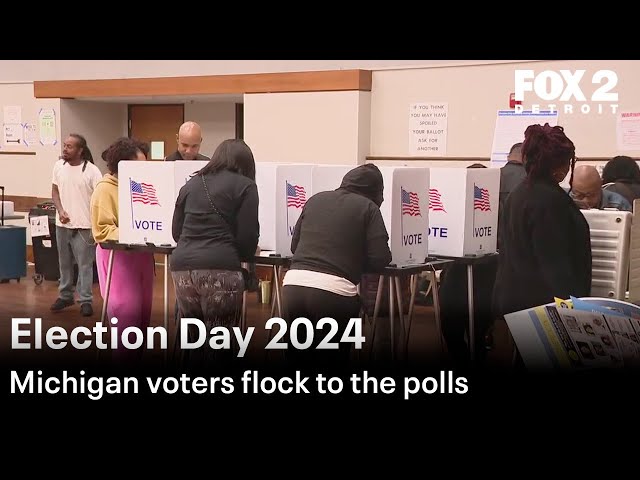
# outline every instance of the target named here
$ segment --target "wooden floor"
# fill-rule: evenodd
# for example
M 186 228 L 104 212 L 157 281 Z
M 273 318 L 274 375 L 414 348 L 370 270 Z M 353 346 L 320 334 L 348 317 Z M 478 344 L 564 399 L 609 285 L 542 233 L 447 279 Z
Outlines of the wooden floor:
M 94 317 L 81 317 L 79 305 L 72 306 L 59 313 L 50 312 L 49 307 L 57 297 L 57 282 L 45 281 L 37 286 L 32 278 L 34 266 L 29 266 L 26 278 L 22 278 L 20 282 L 13 281 L 0 285 L 0 351 L 7 353 L 11 348 L 11 331 L 10 327 L 12 318 L 41 318 L 43 329 L 47 329 L 53 326 L 61 326 L 68 331 L 77 326 L 84 325 L 91 328 L 100 318 L 102 302 L 98 285 L 94 283 Z M 415 310 L 408 351 L 408 358 L 436 362 L 447 358 L 446 348 L 440 346 L 432 307 L 417 306 Z M 271 306 L 258 303 L 256 294 L 248 294 L 247 326 L 256 327 L 250 345 L 247 356 L 254 357 L 265 356 L 264 347 L 268 340 L 268 333 L 264 327 L 266 320 L 270 318 Z M 502 322 L 497 324 L 494 332 L 495 346 L 488 356 L 488 365 L 509 366 L 511 359 L 511 346 L 506 326 Z M 159 326 L 164 324 L 163 269 L 158 267 L 155 282 L 151 326 Z M 169 314 L 168 319 L 169 345 L 173 345 L 175 330 L 173 308 L 175 300 L 172 282 L 169 281 Z M 370 328 L 365 322 L 364 336 L 369 340 Z M 388 331 L 388 327 L 384 325 L 378 332 Z M 388 318 L 381 318 L 381 322 L 388 322 Z M 365 343 L 364 353 L 370 347 Z M 382 348 L 389 347 L 383 343 Z

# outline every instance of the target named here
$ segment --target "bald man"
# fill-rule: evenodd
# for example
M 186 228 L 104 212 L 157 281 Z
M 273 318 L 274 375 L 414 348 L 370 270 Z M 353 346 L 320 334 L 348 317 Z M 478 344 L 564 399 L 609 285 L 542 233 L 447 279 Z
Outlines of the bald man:
M 200 160 L 209 161 L 209 158 L 199 153 L 202 141 L 202 134 L 200 126 L 194 122 L 190 121 L 182 124 L 176 137 L 177 143 L 177 151 L 165 158 L 166 161 L 187 160 Z
M 628 201 L 621 195 L 614 192 L 602 189 L 602 181 L 599 173 L 595 167 L 590 165 L 582 165 L 575 168 L 573 178 L 572 186 L 569 193 L 576 203 L 582 209 L 597 209 L 612 208 L 624 211 L 632 211 L 632 208 Z

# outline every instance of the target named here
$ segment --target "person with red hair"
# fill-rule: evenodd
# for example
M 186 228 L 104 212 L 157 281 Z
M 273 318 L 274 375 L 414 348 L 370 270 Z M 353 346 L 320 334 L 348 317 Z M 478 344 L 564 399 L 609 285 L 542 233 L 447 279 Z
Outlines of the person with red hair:
M 589 296 L 591 288 L 592 262 L 589 225 L 573 200 L 559 185 L 570 171 L 572 179 L 576 159 L 574 143 L 565 135 L 563 127 L 546 124 L 527 126 L 522 151 L 526 174 L 525 180 L 512 191 L 505 203 L 503 214 L 504 225 L 501 240 L 498 270 L 494 292 L 494 313 L 499 316 L 552 302 L 555 296 L 566 300 L 571 295 L 578 297 Z

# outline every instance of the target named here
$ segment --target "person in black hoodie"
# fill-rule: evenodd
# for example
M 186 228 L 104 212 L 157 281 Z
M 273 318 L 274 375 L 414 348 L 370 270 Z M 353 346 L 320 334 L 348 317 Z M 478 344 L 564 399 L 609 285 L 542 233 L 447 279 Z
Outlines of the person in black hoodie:
M 283 280 L 283 294 L 286 317 L 290 325 L 296 318 L 305 317 L 314 324 L 324 317 L 335 319 L 340 329 L 329 341 L 338 343 L 350 319 L 359 317 L 361 303 L 356 289 L 364 273 L 379 273 L 391 262 L 391 254 L 388 243 L 389 237 L 380 210 L 383 199 L 383 177 L 376 165 L 368 164 L 354 168 L 345 175 L 340 187 L 333 191 L 321 192 L 309 198 L 294 229 L 291 246 L 293 256 L 291 265 Z M 340 342 L 339 350 L 316 350 L 315 346 L 326 336 L 329 330 L 314 330 L 314 342 L 309 349 L 297 351 L 289 344 L 288 357 L 294 361 L 304 359 L 318 365 L 344 366 L 348 361 L 351 344 Z M 303 341 L 304 329 L 298 328 L 299 342 Z
M 243 293 L 246 287 L 241 262 L 253 262 L 259 236 L 258 207 L 258 193 L 255 181 L 255 165 L 253 153 L 243 140 L 230 139 L 222 142 L 215 151 L 210 162 L 181 188 L 175 206 L 172 227 L 172 233 L 177 245 L 171 256 L 171 268 L 179 310 L 182 316 L 200 319 L 205 323 L 208 332 L 213 327 L 221 326 L 227 328 L 238 326 L 241 318 Z M 214 352 L 205 346 L 199 350 Z
M 494 292 L 494 313 L 502 316 L 506 314 L 553 302 L 555 297 L 565 299 L 572 295 L 579 297 L 590 295 L 592 263 L 589 225 L 573 199 L 558 185 L 575 166 L 575 148 L 573 142 L 566 136 L 562 127 L 545 125 L 527 126 L 522 149 L 527 177 L 508 197 L 505 204 L 503 232 L 499 255 L 498 270 Z

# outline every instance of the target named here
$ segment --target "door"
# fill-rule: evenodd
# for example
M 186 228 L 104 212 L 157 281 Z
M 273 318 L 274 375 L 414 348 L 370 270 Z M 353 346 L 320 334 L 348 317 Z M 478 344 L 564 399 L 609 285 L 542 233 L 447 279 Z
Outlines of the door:
M 161 105 L 151 104 L 144 104 L 142 105 L 129 105 L 129 137 L 134 137 L 149 144 L 151 148 L 150 157 L 151 160 L 162 160 L 167 156 L 176 151 L 177 147 L 176 135 L 180 126 L 184 121 L 184 104 Z M 161 144 L 156 142 L 162 142 L 162 148 L 157 148 Z
M 176 135 L 181 125 L 184 121 L 184 104 L 163 105 L 153 104 L 129 105 L 129 136 L 148 143 L 151 149 L 150 160 L 160 160 L 177 150 L 177 144 Z M 159 264 L 164 264 L 164 255 L 156 254 L 155 261 Z M 162 154 L 158 153 L 157 144 L 151 142 L 162 142 Z

